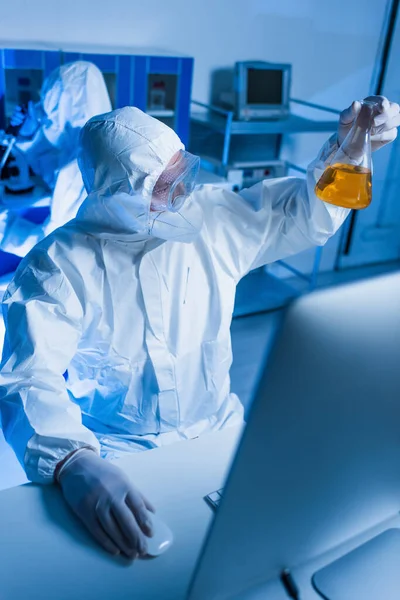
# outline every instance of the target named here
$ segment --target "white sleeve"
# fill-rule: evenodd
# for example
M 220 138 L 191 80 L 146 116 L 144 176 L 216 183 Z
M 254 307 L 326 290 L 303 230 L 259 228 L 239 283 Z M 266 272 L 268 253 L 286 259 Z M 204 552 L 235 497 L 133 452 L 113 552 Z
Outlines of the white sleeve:
M 265 180 L 248 189 L 243 190 L 238 194 L 214 188 L 205 208 L 209 210 L 209 217 L 207 221 L 208 234 L 218 259 L 223 261 L 233 276 L 238 280 L 251 270 L 298 253 L 317 245 L 322 246 L 338 230 L 350 211 L 322 202 L 314 193 L 315 184 L 324 170 L 324 160 L 333 153 L 334 138 L 325 145 L 318 158 L 308 167 L 306 179 L 291 177 Z
M 63 375 L 76 351 L 81 336 L 83 316 L 83 308 L 71 284 L 45 251 L 36 248 L 21 264 L 3 299 L 3 305 L 6 328 L 6 336 L 2 362 L 0 366 L 0 408 L 5 438 L 12 447 L 31 481 L 51 484 L 56 464 L 72 451 L 87 445 L 99 453 L 99 444 L 93 433 L 83 426 L 80 408 L 70 399 Z

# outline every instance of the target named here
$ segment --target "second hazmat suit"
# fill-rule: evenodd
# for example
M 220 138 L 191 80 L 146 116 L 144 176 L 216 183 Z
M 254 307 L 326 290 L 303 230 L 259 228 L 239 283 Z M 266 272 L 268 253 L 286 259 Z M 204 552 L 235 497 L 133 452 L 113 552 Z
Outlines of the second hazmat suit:
M 295 178 L 269 179 L 238 194 L 211 186 L 198 186 L 177 212 L 151 210 L 154 186 L 174 155 L 183 151 L 182 143 L 171 129 L 135 108 L 129 107 L 92 118 L 82 131 L 79 162 L 88 195 L 75 219 L 46 238 L 23 260 L 5 296 L 6 346 L 0 373 L 0 402 L 4 432 L 32 482 L 51 483 L 56 465 L 74 450 L 88 446 L 107 459 L 126 451 L 146 449 L 197 436 L 242 421 L 242 405 L 230 389 L 229 371 L 232 359 L 230 328 L 237 282 L 252 269 L 299 252 L 316 244 L 321 245 L 340 227 L 349 211 L 319 201 L 314 194 L 317 162 L 309 167 L 306 180 Z
M 40 176 L 50 189 L 50 215 L 43 225 L 35 225 L 23 218 L 9 215 L 7 222 L 3 221 L 3 237 L 0 248 L 5 251 L 24 257 L 30 249 L 45 236 L 74 217 L 86 195 L 77 161 L 78 142 L 81 129 L 91 117 L 111 110 L 110 100 L 102 73 L 94 64 L 84 61 L 77 61 L 56 68 L 45 81 L 41 90 L 41 99 L 34 109 L 33 121 L 36 115 L 37 129 L 31 141 L 18 144 L 30 166 L 36 174 Z

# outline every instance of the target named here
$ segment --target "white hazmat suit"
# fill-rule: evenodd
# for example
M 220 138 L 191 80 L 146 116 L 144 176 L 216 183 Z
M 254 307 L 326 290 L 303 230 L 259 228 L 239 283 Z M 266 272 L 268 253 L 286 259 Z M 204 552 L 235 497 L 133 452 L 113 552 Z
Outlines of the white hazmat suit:
M 9 216 L 0 249 L 23 257 L 36 243 L 57 228 L 74 218 L 86 194 L 77 162 L 77 155 L 80 130 L 91 117 L 111 110 L 110 100 L 102 73 L 94 64 L 84 61 L 78 61 L 56 68 L 45 81 L 41 90 L 41 99 L 35 111 L 39 118 L 39 128 L 31 141 L 18 144 L 24 152 L 28 162 L 37 175 L 41 176 L 51 190 L 50 215 L 43 225 L 36 225 L 20 217 Z
M 134 108 L 130 107 L 92 118 L 81 133 L 80 166 L 88 195 L 75 219 L 43 240 L 22 262 L 4 298 L 7 346 L 0 372 L 0 401 L 4 432 L 32 482 L 52 483 L 56 465 L 75 449 L 89 446 L 104 457 L 113 457 L 122 452 L 150 448 L 199 435 L 242 421 L 242 405 L 230 389 L 229 371 L 232 359 L 230 331 L 236 284 L 250 270 L 326 242 L 341 225 L 349 211 L 323 203 L 314 195 L 315 164 L 310 166 L 306 180 L 295 178 L 270 179 L 238 194 L 210 186 L 197 187 L 179 213 L 149 211 L 154 185 L 175 153 L 184 147 L 174 132 L 165 125 Z

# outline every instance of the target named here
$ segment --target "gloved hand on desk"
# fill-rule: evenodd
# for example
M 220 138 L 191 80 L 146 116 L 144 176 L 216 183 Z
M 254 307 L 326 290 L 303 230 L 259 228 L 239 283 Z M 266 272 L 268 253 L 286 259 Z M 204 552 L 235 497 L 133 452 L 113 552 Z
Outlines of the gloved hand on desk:
M 148 518 L 148 511 L 154 512 L 154 508 L 151 504 L 131 483 L 121 469 L 101 458 L 92 450 L 85 448 L 74 453 L 61 464 L 56 476 L 65 499 L 69 506 L 104 549 L 112 554 L 117 555 L 121 553 L 132 559 L 146 555 L 147 548 L 146 537 L 152 537 L 151 523 Z

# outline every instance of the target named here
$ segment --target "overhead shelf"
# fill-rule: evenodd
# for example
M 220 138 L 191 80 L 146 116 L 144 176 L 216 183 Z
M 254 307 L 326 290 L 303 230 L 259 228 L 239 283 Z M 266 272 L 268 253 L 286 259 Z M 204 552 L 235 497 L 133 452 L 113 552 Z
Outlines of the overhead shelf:
M 176 111 L 167 109 L 163 110 L 155 110 L 149 109 L 148 111 L 147 109 L 147 114 L 153 117 L 158 118 L 170 118 L 174 117 Z
M 287 118 L 278 120 L 260 121 L 242 121 L 232 120 L 230 130 L 230 135 L 267 134 L 282 134 L 308 132 L 332 132 L 337 130 L 337 120 L 326 120 L 322 121 L 314 120 L 302 117 L 295 114 L 290 114 Z M 220 133 L 225 133 L 227 125 L 227 119 L 222 115 L 197 112 L 192 112 L 191 117 L 191 121 Z

